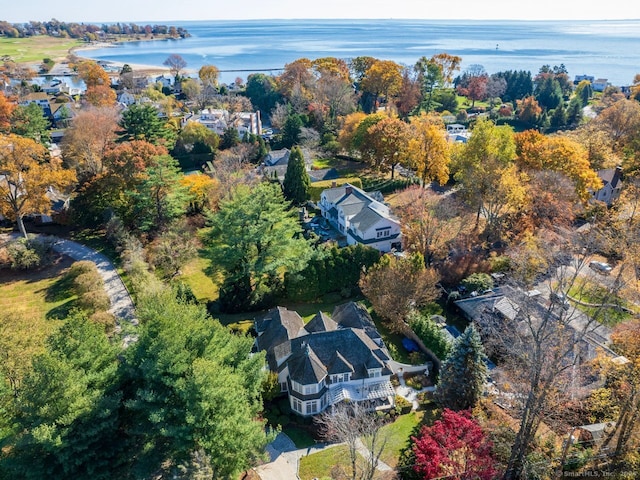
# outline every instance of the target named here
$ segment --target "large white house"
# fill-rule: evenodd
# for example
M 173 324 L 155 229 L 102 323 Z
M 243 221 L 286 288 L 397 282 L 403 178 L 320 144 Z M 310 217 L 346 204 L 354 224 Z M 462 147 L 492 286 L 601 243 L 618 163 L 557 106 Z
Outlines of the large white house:
M 357 303 L 351 302 L 335 307 L 331 318 L 320 311 L 306 326 L 298 314 L 283 307 L 276 307 L 256 321 L 255 327 L 258 334 L 256 348 L 265 351 L 269 369 L 277 373 L 282 392 L 287 392 L 291 409 L 299 415 L 308 416 L 318 414 L 331 405 L 344 401 L 359 402 L 367 409 L 378 410 L 393 408 L 395 401 L 395 392 L 390 380 L 393 372 L 389 364 L 391 357 L 366 309 Z
M 191 114 L 185 117 L 182 121 L 182 127 L 191 120 L 200 123 L 212 131 L 219 135 L 223 135 L 227 128 L 232 127 L 236 129 L 241 139 L 246 133 L 251 134 L 260 135 L 262 132 L 262 124 L 259 112 L 241 112 L 231 113 L 224 109 L 204 109 L 198 114 Z
M 321 194 L 319 205 L 323 217 L 327 219 L 339 232 L 346 236 L 349 246 L 358 243 L 373 247 L 382 252 L 387 252 L 401 249 L 401 230 L 399 221 L 392 215 L 388 206 L 383 203 L 381 198 L 378 199 L 356 187 L 348 183 L 342 186 L 324 190 Z

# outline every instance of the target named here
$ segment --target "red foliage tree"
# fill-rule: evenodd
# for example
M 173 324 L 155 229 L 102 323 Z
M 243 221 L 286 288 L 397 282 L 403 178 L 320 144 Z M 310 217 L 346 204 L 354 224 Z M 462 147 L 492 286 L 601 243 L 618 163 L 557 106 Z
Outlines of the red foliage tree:
M 487 438 L 478 423 L 472 418 L 469 411 L 456 412 L 445 408 L 441 420 L 435 422 L 431 427 L 423 426 L 418 437 L 412 437 L 415 460 L 414 471 L 422 476 L 425 480 L 446 477 L 451 479 L 470 480 L 489 480 L 495 477 L 498 473 L 494 467 L 495 463 L 492 452 L 492 444 Z

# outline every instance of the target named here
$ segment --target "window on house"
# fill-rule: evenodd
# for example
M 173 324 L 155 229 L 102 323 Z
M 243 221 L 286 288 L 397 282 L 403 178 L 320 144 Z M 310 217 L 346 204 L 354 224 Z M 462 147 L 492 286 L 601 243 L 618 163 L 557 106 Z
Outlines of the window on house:
M 300 413 L 303 413 L 302 406 L 302 402 L 298 399 L 294 397 L 292 399 L 292 408 L 296 411 Z
M 317 385 L 305 385 L 304 388 L 304 394 L 307 395 L 317 393 Z
M 385 230 L 380 230 L 376 232 L 377 238 L 388 237 L 390 234 L 390 229 L 383 229 Z
M 369 377 L 370 378 L 374 378 L 381 377 L 381 370 L 379 369 L 373 369 L 368 371 Z
M 287 382 L 283 382 L 279 385 L 281 386 L 281 390 L 282 392 L 286 392 L 288 391 L 288 387 Z
M 317 401 L 309 401 L 311 402 L 306 402 L 306 414 L 313 414 L 317 412 L 318 408 L 318 406 Z

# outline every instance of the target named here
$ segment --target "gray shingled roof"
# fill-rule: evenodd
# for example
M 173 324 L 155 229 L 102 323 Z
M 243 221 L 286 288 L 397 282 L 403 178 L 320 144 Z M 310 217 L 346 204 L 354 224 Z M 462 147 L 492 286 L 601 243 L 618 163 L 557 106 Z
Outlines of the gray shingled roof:
M 352 301 L 341 305 L 336 306 L 333 311 L 331 317 L 341 328 L 355 328 L 365 330 L 371 338 L 380 338 L 380 336 L 371 317 L 365 308 L 358 303 Z
M 336 351 L 334 357 L 332 361 L 328 367 L 328 373 L 331 374 L 348 373 L 352 373 L 356 371 L 349 361 L 348 362 L 345 358 L 341 353 Z
M 323 312 L 319 312 L 304 326 L 304 330 L 309 333 L 337 330 L 338 324 L 327 315 Z
M 313 353 L 322 365 L 333 366 L 338 359 L 347 366 L 351 366 L 353 370 L 352 379 L 368 378 L 367 366 L 372 362 L 371 356 L 382 362 L 387 357 L 386 352 L 378 346 L 361 331 L 359 336 L 358 330 L 347 328 L 332 331 L 316 333 L 291 340 L 292 355 L 289 360 L 291 379 L 298 381 L 293 375 L 291 362 L 294 362 L 295 368 L 299 368 L 300 357 L 306 355 L 306 349 Z M 342 358 L 338 357 L 337 352 Z
M 323 363 L 318 357 L 308 344 L 302 343 L 299 349 L 288 361 L 289 371 L 289 376 L 292 380 L 304 385 L 319 383 L 327 374 L 327 370 Z
M 299 331 L 303 328 L 304 322 L 297 312 L 289 310 L 283 307 L 277 307 L 270 310 L 261 318 L 256 320 L 256 330 L 259 334 L 256 341 L 259 349 L 267 351 L 267 360 L 271 369 L 275 371 L 276 367 L 276 359 L 288 354 L 289 346 L 288 341 L 297 336 Z
M 383 218 L 379 213 L 374 210 L 370 208 L 364 208 L 355 216 L 350 221 L 351 225 L 358 229 L 359 231 L 364 232 L 371 228 Z

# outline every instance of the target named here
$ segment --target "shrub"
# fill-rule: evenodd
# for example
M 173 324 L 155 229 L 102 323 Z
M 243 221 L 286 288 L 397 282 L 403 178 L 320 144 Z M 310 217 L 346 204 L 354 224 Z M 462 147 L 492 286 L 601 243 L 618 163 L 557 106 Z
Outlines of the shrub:
M 427 348 L 440 359 L 444 359 L 448 354 L 450 350 L 450 346 L 446 336 L 441 327 L 428 317 L 416 311 L 412 311 L 407 319 L 409 326 Z
M 477 291 L 480 292 L 493 288 L 494 284 L 493 280 L 491 276 L 485 273 L 473 273 L 466 278 L 461 282 L 463 286 L 465 286 L 469 292 Z
M 395 397 L 395 408 L 397 412 L 401 415 L 409 413 L 412 410 L 413 404 L 404 398 L 404 397 L 397 395 Z
M 90 316 L 89 320 L 95 324 L 103 326 L 105 332 L 109 337 L 115 332 L 116 324 L 116 319 L 114 315 L 106 311 L 96 311 Z
M 95 270 L 82 273 L 75 277 L 73 281 L 73 285 L 77 295 L 80 296 L 86 293 L 103 289 L 103 283 L 102 279 L 96 270 Z
M 23 270 L 40 267 L 49 262 L 51 249 L 51 243 L 45 240 L 21 238 L 10 243 L 7 249 L 7 253 L 10 259 L 12 269 Z
M 95 272 L 97 275 L 97 268 L 94 262 L 88 261 L 77 261 L 72 264 L 67 273 L 67 277 L 71 279 L 75 279 L 80 275 L 86 273 Z
M 92 291 L 89 291 L 80 295 L 78 301 L 78 305 L 83 309 L 91 312 L 106 311 L 110 306 L 110 300 L 108 294 L 103 290 L 96 290 Z

